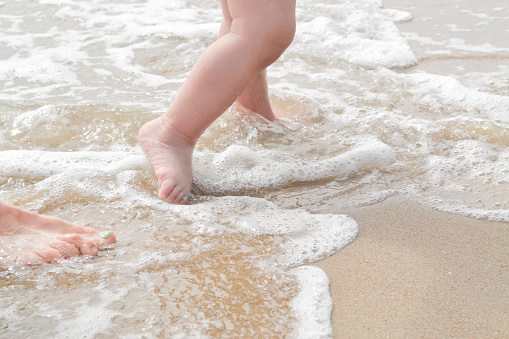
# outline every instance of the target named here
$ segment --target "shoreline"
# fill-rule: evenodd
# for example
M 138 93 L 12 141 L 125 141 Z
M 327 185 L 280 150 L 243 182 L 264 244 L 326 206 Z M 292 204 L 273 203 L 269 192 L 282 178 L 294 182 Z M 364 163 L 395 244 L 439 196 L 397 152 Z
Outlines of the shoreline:
M 411 337 L 441 338 L 448 337 L 509 338 L 509 265 L 509 224 L 475 219 L 441 212 L 402 197 L 396 196 L 374 205 L 356 208 L 345 212 L 359 224 L 359 233 L 355 240 L 337 253 L 315 264 L 326 272 L 330 280 L 330 291 L 334 306 L 332 316 L 333 331 L 335 338 Z

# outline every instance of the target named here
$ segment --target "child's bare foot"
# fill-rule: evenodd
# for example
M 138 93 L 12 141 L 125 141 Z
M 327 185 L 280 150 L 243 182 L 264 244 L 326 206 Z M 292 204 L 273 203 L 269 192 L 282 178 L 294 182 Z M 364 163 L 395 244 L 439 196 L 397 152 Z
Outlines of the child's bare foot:
M 38 214 L 0 203 L 0 266 L 7 264 L 35 265 L 43 263 L 50 263 L 73 256 L 88 255 L 96 256 L 100 248 L 115 242 L 116 238 L 114 234 L 107 232 L 100 233 L 92 228 L 68 223 L 57 218 Z
M 267 120 L 285 126 L 288 124 L 287 114 L 288 112 L 284 110 L 277 107 L 273 108 L 269 106 L 268 110 L 263 111 L 262 110 L 263 114 L 245 107 L 241 103 L 235 102 L 234 107 L 236 112 L 240 113 L 240 117 L 254 123 L 255 122 L 266 122 Z
M 145 124 L 140 130 L 138 136 L 138 140 L 144 152 L 147 156 L 154 169 L 158 181 L 159 191 L 158 196 L 160 199 L 173 204 L 183 204 L 187 202 L 192 186 L 192 157 L 194 146 L 196 141 L 186 137 L 166 123 L 161 117 Z
M 274 112 L 270 106 L 268 106 L 264 109 L 249 108 L 241 103 L 237 101 L 234 104 L 235 110 L 240 113 L 248 117 L 253 116 L 255 117 L 260 116 L 264 118 L 269 121 L 276 121 L 277 117 Z

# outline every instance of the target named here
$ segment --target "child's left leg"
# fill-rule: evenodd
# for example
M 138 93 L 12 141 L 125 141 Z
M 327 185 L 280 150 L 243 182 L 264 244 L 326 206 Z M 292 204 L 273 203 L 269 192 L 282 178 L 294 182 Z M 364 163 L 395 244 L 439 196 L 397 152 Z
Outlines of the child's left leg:
M 259 114 L 270 121 L 276 121 L 276 116 L 270 104 L 268 90 L 266 75 L 266 70 L 263 70 L 256 78 L 252 80 L 237 99 L 235 102 L 235 107 L 241 111 L 245 109 L 251 112 Z

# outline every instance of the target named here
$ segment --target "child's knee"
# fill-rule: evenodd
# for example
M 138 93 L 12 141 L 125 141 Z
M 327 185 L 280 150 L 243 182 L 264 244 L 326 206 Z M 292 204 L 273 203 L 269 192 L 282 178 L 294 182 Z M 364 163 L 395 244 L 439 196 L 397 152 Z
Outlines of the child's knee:
M 286 22 L 280 22 L 268 28 L 268 35 L 267 40 L 272 46 L 276 54 L 280 54 L 276 57 L 278 57 L 289 47 L 293 40 L 295 35 L 295 20 L 290 20 Z
M 244 0 L 240 0 L 232 5 L 231 9 L 228 13 L 232 14 L 233 21 L 231 27 L 231 32 L 236 34 L 243 39 L 252 57 L 258 64 L 258 66 L 266 67 L 278 59 L 291 43 L 295 34 L 295 0 L 271 0 L 262 6 L 258 1 Z
M 290 45 L 294 39 L 295 33 L 295 20 L 291 16 L 288 20 L 261 22 L 258 23 L 258 27 L 253 27 L 253 39 L 254 43 L 253 46 L 256 50 L 256 52 L 264 62 L 270 64 L 277 60 Z

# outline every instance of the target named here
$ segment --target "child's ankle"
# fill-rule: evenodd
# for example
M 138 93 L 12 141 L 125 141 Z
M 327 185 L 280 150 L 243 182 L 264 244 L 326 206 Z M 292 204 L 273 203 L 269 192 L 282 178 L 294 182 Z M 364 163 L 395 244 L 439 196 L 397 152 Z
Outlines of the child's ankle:
M 181 132 L 178 128 L 174 126 L 174 123 L 164 115 L 159 118 L 160 119 L 160 123 L 163 129 L 169 138 L 173 141 L 184 145 L 190 147 L 194 148 L 199 138 L 195 138 L 188 136 Z

